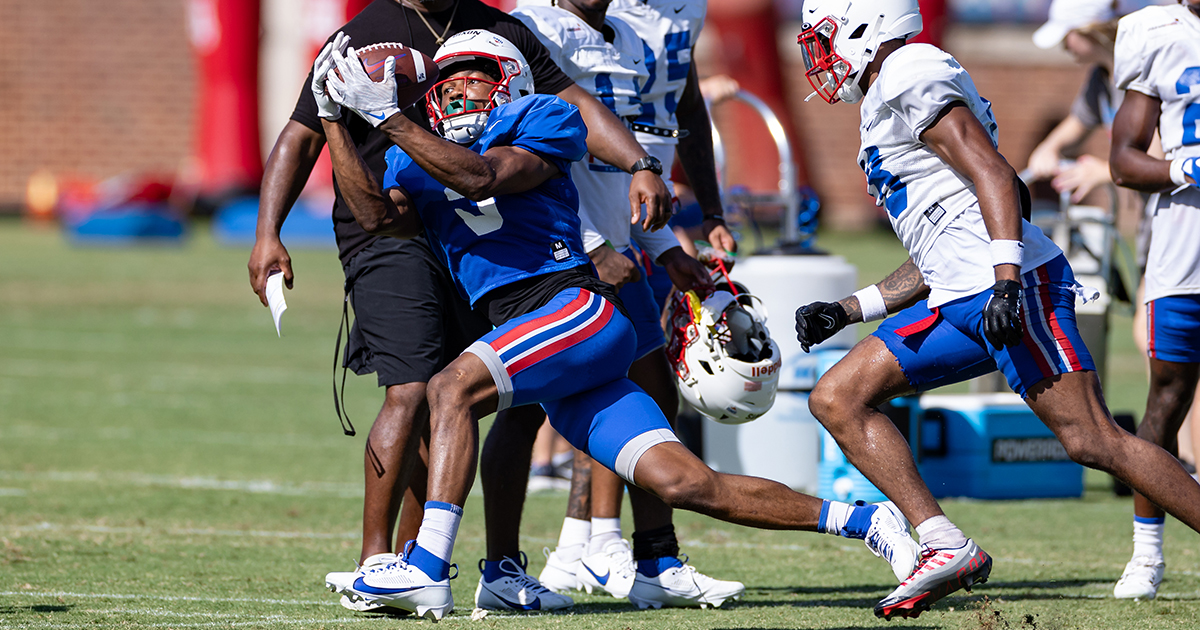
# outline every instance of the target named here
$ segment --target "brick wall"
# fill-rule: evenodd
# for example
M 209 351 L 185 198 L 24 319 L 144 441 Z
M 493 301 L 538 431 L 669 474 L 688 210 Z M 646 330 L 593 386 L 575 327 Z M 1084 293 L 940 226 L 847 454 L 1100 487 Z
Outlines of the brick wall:
M 20 206 L 29 175 L 37 170 L 102 177 L 129 172 L 179 172 L 185 165 L 192 139 L 193 78 L 192 57 L 187 37 L 184 0 L 0 0 L 0 195 L 0 209 Z M 958 56 L 973 76 L 982 94 L 993 102 L 1001 133 L 1001 150 L 1018 169 L 1046 130 L 1065 114 L 1085 74 L 1082 68 L 1051 58 L 1049 65 L 1033 65 L 1030 58 L 1010 58 L 983 48 L 978 52 L 961 51 Z M 865 179 L 856 166 L 858 111 L 852 106 L 830 106 L 817 99 L 803 103 L 809 91 L 793 46 L 783 46 L 794 119 L 804 141 L 802 149 L 813 185 L 823 197 L 826 224 L 841 228 L 860 228 L 872 224 L 880 215 L 865 192 Z M 719 71 L 720 56 L 700 54 L 701 72 Z M 1106 142 L 1098 136 L 1089 148 L 1102 154 Z M 736 183 L 739 171 L 731 156 L 730 177 Z M 726 138 L 731 152 L 736 150 L 737 138 Z M 1026 41 L 1029 35 L 1020 33 L 1015 40 Z M 295 90 L 288 90 L 289 108 Z M 723 112 L 713 112 L 719 123 Z
M 42 168 L 61 174 L 107 177 L 127 172 L 179 172 L 190 149 L 193 100 L 193 68 L 185 25 L 184 0 L 0 0 L 0 135 L 0 208 L 22 204 L 28 175 Z

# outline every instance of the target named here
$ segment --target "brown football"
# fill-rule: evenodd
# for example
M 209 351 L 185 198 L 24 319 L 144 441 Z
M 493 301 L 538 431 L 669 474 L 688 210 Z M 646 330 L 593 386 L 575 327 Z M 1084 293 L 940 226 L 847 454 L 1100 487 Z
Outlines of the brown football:
M 397 84 L 397 102 L 399 108 L 404 109 L 421 100 L 438 79 L 438 68 L 431 58 L 419 51 L 399 43 L 377 43 L 356 50 L 357 55 L 372 80 L 381 82 L 386 57 L 395 57 L 395 73 Z

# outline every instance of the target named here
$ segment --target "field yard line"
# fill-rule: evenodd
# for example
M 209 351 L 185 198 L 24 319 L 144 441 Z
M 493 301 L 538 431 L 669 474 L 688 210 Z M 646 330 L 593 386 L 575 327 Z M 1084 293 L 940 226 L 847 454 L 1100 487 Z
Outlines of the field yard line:
M 356 532 L 334 533 L 278 531 L 250 530 L 226 530 L 191 528 L 173 528 L 161 530 L 149 527 L 119 527 L 84 525 L 62 525 L 43 522 L 36 525 L 11 528 L 19 532 L 64 531 L 81 531 L 95 533 L 118 534 L 152 534 L 216 536 L 221 537 L 247 537 L 297 539 L 358 539 L 361 535 Z
M 163 627 L 170 628 L 186 628 L 223 627 L 251 626 L 267 624 L 276 625 L 352 623 L 374 621 L 375 617 L 360 617 L 333 619 L 288 619 L 272 616 L 251 621 L 218 621 L 195 623 L 160 622 L 158 623 L 138 624 L 138 627 L 151 628 Z M 54 623 L 49 625 L 12 625 L 4 624 L 0 627 L 7 628 L 39 628 L 52 627 L 57 629 L 72 628 L 97 628 L 96 623 L 84 623 L 68 624 Z
M 213 598 L 189 596 L 175 596 L 153 595 L 56 592 L 21 591 L 0 592 L 0 596 L 55 597 L 71 597 L 87 599 L 138 599 L 177 602 L 230 603 L 248 603 L 290 605 L 306 605 L 339 606 L 338 601 L 320 600 L 287 600 L 263 598 Z
M 109 473 L 53 471 L 33 472 L 0 470 L 0 480 L 105 483 L 121 483 L 143 486 L 160 486 L 190 489 L 235 491 L 256 494 L 277 494 L 291 496 L 336 496 L 348 498 L 358 498 L 362 496 L 361 483 L 309 482 L 294 484 L 269 480 L 226 480 L 209 477 L 189 476 L 155 475 L 140 473 Z
M 122 527 L 87 525 L 65 525 L 43 522 L 35 525 L 10 527 L 10 531 L 23 532 L 62 531 L 78 531 L 107 534 L 161 534 L 183 536 L 198 536 L 330 540 L 357 540 L 360 536 L 360 532 L 344 532 L 340 533 L 254 530 L 238 530 L 191 528 L 179 528 L 159 529 L 151 527 Z M 712 543 L 682 539 L 679 544 L 684 548 L 729 549 L 755 549 L 773 551 L 811 551 L 811 546 L 791 544 L 761 544 L 737 542 Z M 1065 562 L 1061 560 L 1043 560 L 1028 558 L 993 556 L 994 561 L 1026 565 L 1056 566 L 1065 564 L 1097 568 L 1109 567 L 1110 563 L 1096 562 Z M 533 545 L 552 545 L 557 543 L 558 538 L 522 537 L 525 543 Z M 460 537 L 460 542 L 484 543 L 483 537 Z M 841 546 L 844 551 L 866 551 L 865 547 L 856 546 Z M 1200 573 L 1188 571 L 1172 571 L 1182 575 L 1200 575 Z

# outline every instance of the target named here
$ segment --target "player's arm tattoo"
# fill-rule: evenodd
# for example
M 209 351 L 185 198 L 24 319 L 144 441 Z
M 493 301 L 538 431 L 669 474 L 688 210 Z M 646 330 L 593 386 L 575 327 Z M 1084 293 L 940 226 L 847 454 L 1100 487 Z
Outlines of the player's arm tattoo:
M 897 312 L 912 305 L 928 295 L 929 289 L 914 261 L 910 257 L 897 269 L 876 285 L 882 295 L 889 314 Z M 849 296 L 838 303 L 844 308 L 851 323 L 862 322 L 862 310 L 857 297 Z
M 591 467 L 592 460 L 588 457 L 581 457 L 577 455 L 574 460 L 572 474 L 571 487 L 566 517 L 587 520 L 591 517 L 590 501 Z

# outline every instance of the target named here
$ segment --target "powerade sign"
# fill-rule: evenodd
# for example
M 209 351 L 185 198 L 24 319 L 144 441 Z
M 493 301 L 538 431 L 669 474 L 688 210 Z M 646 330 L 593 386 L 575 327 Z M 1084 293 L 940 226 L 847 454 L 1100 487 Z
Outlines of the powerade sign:
M 1055 437 L 1038 437 L 1036 438 L 997 438 L 992 441 L 991 459 L 992 463 L 1022 463 L 1037 462 L 1070 461 L 1069 456 L 1060 442 Z

